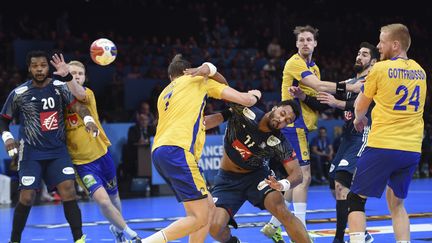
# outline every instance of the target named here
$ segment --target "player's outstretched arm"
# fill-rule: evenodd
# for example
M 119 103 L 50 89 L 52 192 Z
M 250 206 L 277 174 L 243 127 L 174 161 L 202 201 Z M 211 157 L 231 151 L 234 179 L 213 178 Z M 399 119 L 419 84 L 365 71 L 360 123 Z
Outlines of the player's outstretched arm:
M 207 78 L 209 77 L 214 80 L 220 83 L 228 85 L 228 83 L 224 76 L 218 72 L 217 73 L 217 69 L 212 63 L 208 62 L 204 62 L 200 67 L 186 69 L 184 72 L 185 75 L 190 75 L 193 77 L 198 76 L 202 76 Z
M 221 113 L 217 113 L 215 114 L 207 115 L 204 117 L 205 121 L 205 129 L 208 130 L 218 126 L 219 125 L 224 122 L 224 119 Z
M 212 129 L 213 128 L 228 120 L 232 115 L 232 112 L 230 108 L 226 108 L 226 109 L 218 113 L 205 116 L 205 124 L 206 130 Z
M 323 81 L 319 80 L 317 76 L 313 75 L 309 75 L 305 77 L 300 81 L 305 85 L 308 86 L 320 92 L 328 92 L 333 94 L 334 93 L 338 92 L 343 93 L 347 91 L 352 92 L 356 92 L 358 93 L 360 88 L 358 84 L 348 84 L 344 81 L 336 83 L 334 82 Z
M 239 104 L 245 106 L 249 107 L 252 106 L 258 102 L 258 101 L 261 97 L 261 92 L 258 90 L 251 90 L 247 92 L 240 92 L 230 87 L 226 87 L 223 91 L 221 97 L 223 99 L 227 101 Z
M 285 169 L 289 176 L 288 175 L 287 179 L 290 183 L 291 187 L 289 188 L 293 188 L 298 185 L 301 184 L 303 179 L 301 167 L 300 167 L 298 159 L 295 159 L 289 162 L 284 162 L 283 164 Z
M 66 63 L 62 54 L 54 54 L 51 61 L 50 62 L 54 67 L 56 70 L 53 74 L 59 76 L 59 80 L 62 81 L 66 82 L 67 85 L 69 89 L 73 95 L 75 97 L 80 101 L 85 102 L 86 98 L 86 94 L 85 89 L 74 80 L 73 81 L 73 77 L 70 73 L 69 69 L 69 65 Z

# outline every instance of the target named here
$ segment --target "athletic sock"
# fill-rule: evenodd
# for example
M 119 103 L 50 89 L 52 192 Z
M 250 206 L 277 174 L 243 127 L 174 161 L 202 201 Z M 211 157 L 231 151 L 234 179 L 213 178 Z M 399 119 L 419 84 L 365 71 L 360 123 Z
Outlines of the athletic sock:
M 343 243 L 345 231 L 347 225 L 348 211 L 348 204 L 347 200 L 337 200 L 336 205 L 336 217 L 337 215 L 336 231 L 335 238 L 338 239 Z
M 300 220 L 306 228 L 306 219 L 305 221 L 306 215 L 306 211 L 307 203 L 293 203 L 294 211 L 295 216 L 300 219 Z
M 354 232 L 350 233 L 350 242 L 357 243 L 365 243 L 365 232 Z
M 18 202 L 15 208 L 13 219 L 13 227 L 11 235 L 11 242 L 20 242 L 21 240 L 21 235 L 24 229 L 31 207 L 32 206 L 26 206 Z
M 74 241 L 76 241 L 81 238 L 83 234 L 82 231 L 82 221 L 80 208 L 79 208 L 76 200 L 73 200 L 69 201 L 64 201 L 63 203 L 64 213 L 65 217 L 68 222 L 70 226 Z
M 128 235 L 129 238 L 135 238 L 137 235 L 137 233 L 133 230 L 128 227 L 128 226 L 127 224 L 123 230 L 123 232 L 127 235 Z
M 150 236 L 146 238 L 141 240 L 142 243 L 167 243 L 168 241 L 168 240 L 164 232 L 161 230 Z

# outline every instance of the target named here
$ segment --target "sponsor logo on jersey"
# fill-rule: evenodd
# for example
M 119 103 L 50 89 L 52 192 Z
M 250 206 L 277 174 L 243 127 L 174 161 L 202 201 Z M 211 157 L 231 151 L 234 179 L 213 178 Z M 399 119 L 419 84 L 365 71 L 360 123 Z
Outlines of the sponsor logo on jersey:
M 335 165 L 333 164 L 331 164 L 329 171 L 329 172 L 333 172 L 335 168 Z
M 271 146 L 275 146 L 281 143 L 280 139 L 279 139 L 276 137 L 272 135 L 269 137 L 268 137 L 267 141 L 267 145 Z
M 82 179 L 83 182 L 86 187 L 89 188 L 93 185 L 97 183 L 94 177 L 92 176 L 94 175 L 89 175 L 91 174 L 84 176 Z
M 344 120 L 347 121 L 351 120 L 353 117 L 353 113 L 350 111 L 344 111 Z
M 245 107 L 243 110 L 243 115 L 248 118 L 252 120 L 254 120 L 256 118 L 256 114 L 251 110 L 249 108 Z
M 16 95 L 17 94 L 21 94 L 28 90 L 28 87 L 26 86 L 22 86 L 24 87 L 20 87 L 16 89 L 15 90 Z
M 71 115 L 70 114 L 67 118 L 68 123 L 69 121 L 70 126 L 74 127 L 78 125 L 78 117 L 76 113 L 75 113 Z
M 342 159 L 339 164 L 338 166 L 348 166 L 349 164 L 349 162 L 347 160 L 343 159 Z
M 232 147 L 238 151 L 241 156 L 243 160 L 247 160 L 253 153 L 243 144 L 238 140 L 237 139 L 233 141 L 232 146 Z
M 27 186 L 32 185 L 34 183 L 35 179 L 35 177 L 33 176 L 23 176 L 21 179 L 21 181 L 22 185 Z
M 65 85 L 65 82 L 60 81 L 58 80 L 54 80 L 53 85 L 58 86 Z
M 56 111 L 50 111 L 46 112 L 42 112 L 40 113 L 40 117 L 41 127 L 42 131 L 49 131 L 58 129 L 59 122 L 58 119 L 58 112 Z
M 33 96 L 31 99 L 31 101 L 37 100 L 38 99 Z
M 64 173 L 62 174 L 70 175 L 75 173 L 74 169 L 71 167 L 65 167 L 66 168 L 63 168 L 62 172 Z

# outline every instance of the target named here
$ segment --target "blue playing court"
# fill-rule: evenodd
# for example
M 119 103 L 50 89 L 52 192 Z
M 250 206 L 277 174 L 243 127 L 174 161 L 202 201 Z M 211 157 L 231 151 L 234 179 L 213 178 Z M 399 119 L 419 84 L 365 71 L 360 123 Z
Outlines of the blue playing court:
M 159 197 L 123 200 L 123 213 L 131 228 L 138 231 L 141 236 L 145 237 L 161 227 L 165 226 L 184 214 L 183 208 L 172 195 L 168 197 Z M 26 229 L 24 230 L 22 242 L 72 242 L 71 234 L 63 215 L 63 209 L 61 205 L 45 205 L 33 207 L 28 220 Z M 411 216 L 411 230 L 412 242 L 432 242 L 432 179 L 418 179 L 413 181 L 406 204 L 406 208 Z M 310 191 L 308 209 L 311 211 L 307 214 L 308 228 L 315 237 L 315 242 L 332 242 L 335 226 L 335 202 L 330 193 L 327 186 L 313 186 Z M 242 242 L 273 242 L 258 231 L 270 218 L 268 213 L 255 208 L 246 203 L 241 209 L 237 218 L 240 228 L 233 231 L 233 235 L 238 236 Z M 377 243 L 395 242 L 385 200 L 369 199 L 367 204 L 368 228 Z M 108 228 L 108 223 L 104 219 L 95 204 L 91 202 L 79 203 L 82 211 L 85 232 L 89 242 L 114 242 Z M 0 242 L 7 242 L 10 234 L 13 214 L 12 208 L 4 207 L 0 209 Z M 212 238 L 208 237 L 207 242 L 215 242 Z M 183 239 L 175 242 L 187 242 L 187 239 Z M 288 240 L 286 233 L 284 238 Z

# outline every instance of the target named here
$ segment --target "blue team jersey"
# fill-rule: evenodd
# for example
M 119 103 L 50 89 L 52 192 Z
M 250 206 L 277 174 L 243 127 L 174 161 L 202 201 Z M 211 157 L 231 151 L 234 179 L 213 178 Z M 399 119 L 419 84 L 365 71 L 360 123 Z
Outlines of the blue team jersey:
M 65 134 L 64 111 L 67 106 L 72 104 L 75 100 L 72 94 L 68 89 L 66 84 L 57 80 L 53 80 L 43 88 L 39 88 L 32 85 L 32 81 L 30 80 L 11 91 L 5 103 L 1 112 L 2 116 L 10 120 L 18 118 L 20 124 L 18 142 L 19 140 L 19 161 L 28 159 L 37 160 L 57 158 L 68 154 L 65 142 Z
M 266 113 L 254 106 L 250 108 L 232 104 L 231 107 L 232 115 L 228 121 L 228 123 L 224 140 L 224 149 L 230 159 L 237 165 L 242 168 L 250 170 L 255 170 L 267 165 L 270 159 L 281 162 L 295 160 L 295 154 L 291 145 L 280 131 L 266 132 L 259 130 L 259 123 Z
M 346 135 L 351 134 L 349 135 L 359 136 L 363 136 L 363 130 L 362 132 L 358 132 L 355 130 L 353 122 L 355 117 L 354 112 L 354 108 L 350 109 L 348 109 L 344 110 L 344 120 L 345 122 L 343 128 L 344 134 Z M 351 92 L 347 92 L 346 94 L 345 92 L 345 97 L 343 97 L 345 101 L 355 101 L 358 95 L 358 93 Z M 370 105 L 366 114 L 366 116 L 368 119 L 368 126 L 370 126 L 372 120 L 371 116 L 371 112 L 374 106 L 374 105 L 373 101 L 371 105 Z M 351 80 L 356 81 L 359 79 L 354 78 Z M 363 77 L 358 78 L 361 79 L 365 77 Z

